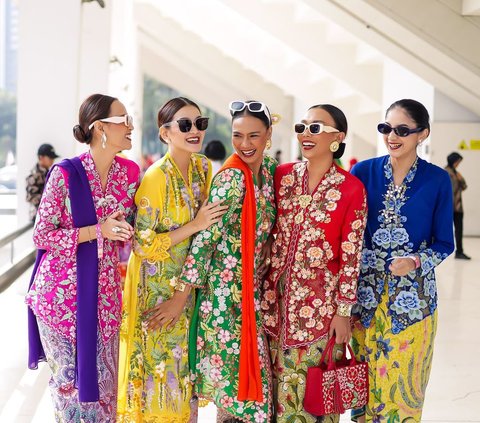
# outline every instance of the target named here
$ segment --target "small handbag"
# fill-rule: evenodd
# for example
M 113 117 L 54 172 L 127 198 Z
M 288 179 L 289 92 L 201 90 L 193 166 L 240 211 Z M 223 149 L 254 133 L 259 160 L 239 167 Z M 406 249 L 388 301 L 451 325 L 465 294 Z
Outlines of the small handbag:
M 365 362 L 358 362 L 355 358 L 350 345 L 343 344 L 343 355 L 342 359 L 338 361 L 334 361 L 332 357 L 335 344 L 335 335 L 328 342 L 322 356 L 318 367 L 309 367 L 307 372 L 305 396 L 303 402 L 304 410 L 315 416 L 321 416 L 329 414 L 343 414 L 347 409 L 360 408 L 367 404 L 369 395 L 368 376 L 368 364 Z M 346 353 L 347 347 L 349 351 L 351 358 L 347 360 Z M 325 364 L 325 359 L 328 355 L 328 362 Z

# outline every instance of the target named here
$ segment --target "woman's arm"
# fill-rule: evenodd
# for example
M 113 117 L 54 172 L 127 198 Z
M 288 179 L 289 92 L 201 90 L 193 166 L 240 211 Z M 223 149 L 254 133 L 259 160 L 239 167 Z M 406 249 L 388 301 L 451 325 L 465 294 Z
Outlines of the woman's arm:
M 57 250 L 71 256 L 76 253 L 80 229 L 72 228 L 61 227 L 61 223 L 65 221 L 71 213 L 70 202 L 67 183 L 69 174 L 57 165 L 52 171 L 50 176 L 45 186 L 38 210 L 33 236 L 34 243 L 37 248 L 49 251 Z
M 170 257 L 168 250 L 173 246 L 178 244 L 189 237 L 214 223 L 219 221 L 226 208 L 218 202 L 211 204 L 204 203 L 193 220 L 178 228 L 169 232 L 156 233 L 156 228 L 163 217 L 162 213 L 166 187 L 166 183 L 165 176 L 161 169 L 157 169 L 155 172 L 151 172 L 145 176 L 137 192 L 135 199 L 137 207 L 137 211 L 134 242 L 134 251 L 136 255 L 144 259 L 161 261 Z
M 432 205 L 434 207 L 431 231 L 431 245 L 425 248 L 420 248 L 417 254 L 419 255 L 421 264 L 419 271 L 422 276 L 428 274 L 433 268 L 437 266 L 454 251 L 453 218 L 453 199 L 451 193 L 450 181 L 447 173 L 444 171 L 440 177 L 434 176 L 439 179 L 439 189 Z
M 212 256 L 222 234 L 231 224 L 233 220 L 240 219 L 244 185 L 242 173 L 235 169 L 228 169 L 215 176 L 210 192 L 209 201 L 215 204 L 222 203 L 226 211 L 222 216 L 218 218 L 207 228 L 198 233 L 191 244 L 190 251 L 186 259 L 181 276 L 174 281 L 175 292 L 172 298 L 160 304 L 149 310 L 148 326 L 152 331 L 163 325 L 174 325 L 178 320 L 187 300 L 192 287 L 203 287 L 206 282 Z M 213 270 L 220 272 L 222 268 Z M 230 179 L 225 183 L 224 178 Z
M 367 211 L 365 190 L 362 185 L 358 190 L 354 192 L 345 216 L 342 228 L 340 254 L 340 263 L 338 283 L 338 289 L 336 297 L 337 307 L 336 314 L 332 320 L 329 332 L 331 337 L 335 333 L 337 343 L 348 342 L 351 336 L 350 321 L 351 310 L 356 301 L 357 282 L 359 271 L 363 241 L 363 237 L 366 224 Z

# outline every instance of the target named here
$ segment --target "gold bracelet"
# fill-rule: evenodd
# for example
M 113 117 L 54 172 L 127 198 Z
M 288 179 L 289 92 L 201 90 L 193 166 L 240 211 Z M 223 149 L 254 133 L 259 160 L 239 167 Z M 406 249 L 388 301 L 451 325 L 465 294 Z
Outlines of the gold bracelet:
M 88 242 L 91 243 L 92 243 L 92 239 L 93 239 L 91 235 L 90 230 L 91 227 L 89 226 L 87 226 L 88 235 L 89 237 Z

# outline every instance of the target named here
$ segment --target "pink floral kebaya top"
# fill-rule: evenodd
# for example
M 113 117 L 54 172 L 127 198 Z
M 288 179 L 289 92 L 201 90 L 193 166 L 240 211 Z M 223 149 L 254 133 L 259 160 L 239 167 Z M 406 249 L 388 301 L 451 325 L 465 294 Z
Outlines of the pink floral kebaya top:
M 57 165 L 52 171 L 44 191 L 37 214 L 33 238 L 37 248 L 46 250 L 26 299 L 26 303 L 30 306 L 37 318 L 49 327 L 73 341 L 76 339 L 76 295 L 77 273 L 76 264 L 79 229 L 73 227 L 68 185 L 68 172 Z M 79 156 L 87 174 L 99 224 L 115 211 L 122 210 L 128 220 L 132 220 L 134 212 L 134 197 L 139 181 L 139 167 L 134 162 L 117 156 L 109 171 L 105 192 L 103 192 L 99 175 L 89 151 Z M 103 239 L 103 257 L 99 260 L 98 319 L 102 338 L 106 341 L 117 331 L 121 322 L 121 286 L 118 265 L 119 260 L 118 241 Z

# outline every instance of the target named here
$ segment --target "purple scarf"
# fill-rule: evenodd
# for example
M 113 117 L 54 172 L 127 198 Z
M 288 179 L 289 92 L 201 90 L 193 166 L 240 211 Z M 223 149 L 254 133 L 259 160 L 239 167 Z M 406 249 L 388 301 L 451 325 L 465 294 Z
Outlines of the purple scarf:
M 98 297 L 98 257 L 97 244 L 96 240 L 92 242 L 85 242 L 78 245 L 77 254 L 77 305 L 76 328 L 76 383 L 80 402 L 95 402 L 99 400 L 99 393 L 96 360 L 97 353 Z M 66 159 L 57 165 L 68 171 L 69 193 L 74 227 L 79 228 L 97 223 L 97 217 L 87 176 L 80 159 L 76 157 L 72 159 Z M 29 369 L 37 369 L 39 361 L 45 361 L 45 355 L 41 342 L 36 318 L 31 309 L 28 309 L 29 363 Z M 29 289 L 34 279 L 38 267 L 46 250 L 39 249 L 30 282 Z

